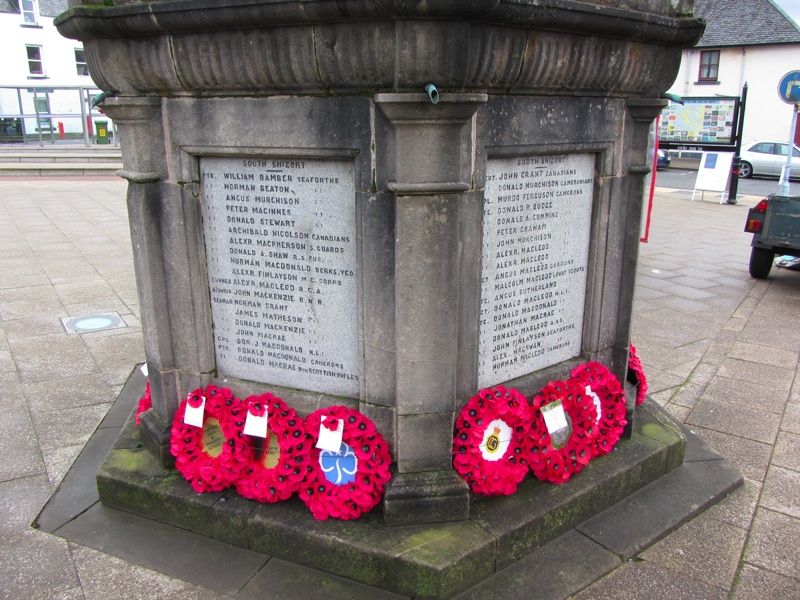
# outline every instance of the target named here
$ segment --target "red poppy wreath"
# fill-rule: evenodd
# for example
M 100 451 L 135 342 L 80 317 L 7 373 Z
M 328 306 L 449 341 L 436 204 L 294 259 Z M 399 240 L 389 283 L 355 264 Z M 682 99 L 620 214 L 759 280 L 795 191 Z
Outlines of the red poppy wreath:
M 595 414 L 595 421 L 598 430 L 595 439 L 595 455 L 604 455 L 611 451 L 621 437 L 624 427 L 627 423 L 626 417 L 626 404 L 624 391 L 618 379 L 602 364 L 595 362 L 590 362 L 577 366 L 571 373 L 572 378 L 585 387 L 585 393 L 592 398 Z
M 454 468 L 465 479 L 473 493 L 489 496 L 513 494 L 528 471 L 528 458 L 531 447 L 529 432 L 532 412 L 526 398 L 516 390 L 500 387 L 482 390 L 468 402 L 457 417 L 453 444 Z
M 306 433 L 303 419 L 297 415 L 294 409 L 289 407 L 280 399 L 269 393 L 247 398 L 244 403 L 247 411 L 257 417 L 267 416 L 267 438 L 257 438 L 248 436 L 251 443 L 258 439 L 263 440 L 260 449 L 250 444 L 245 452 L 246 463 L 241 476 L 235 485 L 238 493 L 243 497 L 259 501 L 272 503 L 288 499 L 300 486 L 308 471 L 312 444 Z
M 323 520 L 332 517 L 345 520 L 354 519 L 371 510 L 380 502 L 386 485 L 391 476 L 389 470 L 391 459 L 387 442 L 376 430 L 374 423 L 359 412 L 344 406 L 334 406 L 317 410 L 306 418 L 306 433 L 310 436 L 312 445 L 310 467 L 298 494 L 316 519 Z M 316 447 L 322 426 L 332 432 L 342 426 L 342 441 L 338 451 L 321 450 Z
M 227 488 L 237 480 L 246 462 L 244 459 L 247 443 L 243 434 L 245 411 L 239 399 L 233 397 L 230 389 L 208 386 L 205 391 L 198 389 L 191 393 L 180 404 L 173 421 L 170 448 L 172 455 L 176 457 L 176 468 L 190 483 L 193 489 L 198 492 L 220 491 Z M 184 418 L 188 405 L 196 409 L 202 405 L 205 398 L 205 405 L 202 428 L 184 423 Z
M 141 422 L 140 414 L 148 410 L 152 407 L 152 399 L 151 394 L 150 383 L 147 381 L 144 395 L 139 399 L 135 415 L 135 422 L 138 427 Z
M 628 369 L 626 378 L 628 382 L 637 387 L 636 404 L 639 405 L 645 400 L 648 386 L 641 361 L 637 355 L 634 345 L 630 343 L 628 363 Z
M 534 399 L 533 404 L 534 415 L 531 426 L 532 447 L 530 457 L 530 468 L 538 479 L 558 484 L 568 481 L 573 474 L 578 472 L 594 457 L 595 439 L 598 429 L 595 424 L 596 412 L 592 398 L 585 393 L 585 387 L 575 380 L 549 382 Z

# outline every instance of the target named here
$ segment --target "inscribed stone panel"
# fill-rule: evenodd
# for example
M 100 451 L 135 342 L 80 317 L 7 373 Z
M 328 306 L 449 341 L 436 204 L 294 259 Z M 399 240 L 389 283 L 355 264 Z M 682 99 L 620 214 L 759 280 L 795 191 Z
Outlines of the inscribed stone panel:
M 217 367 L 219 374 L 247 380 L 352 397 L 359 391 L 354 165 L 348 161 L 308 158 L 298 159 L 203 157 L 200 161 L 202 186 L 203 216 Z
M 592 153 L 488 159 L 484 211 L 481 308 L 479 339 L 479 387 L 487 387 L 541 369 L 576 356 L 580 353 L 585 295 L 595 162 Z

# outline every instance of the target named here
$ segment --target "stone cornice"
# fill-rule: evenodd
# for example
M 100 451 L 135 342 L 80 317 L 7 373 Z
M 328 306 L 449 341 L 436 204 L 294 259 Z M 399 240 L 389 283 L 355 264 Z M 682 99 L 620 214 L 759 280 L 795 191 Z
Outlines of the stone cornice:
M 403 0 L 302 0 L 276 1 L 250 0 L 168 0 L 108 7 L 87 3 L 74 6 L 54 20 L 63 36 L 85 41 L 95 37 L 113 37 L 226 29 L 255 28 L 380 19 L 421 18 L 470 20 L 497 25 L 610 36 L 684 46 L 696 43 L 704 29 L 702 21 L 683 15 L 674 14 L 670 3 L 665 3 L 664 14 L 643 10 L 634 10 L 610 6 L 605 2 L 581 2 L 574 0 L 476 0 L 468 2 L 453 0 L 433 0 L 423 3 L 410 3 Z
M 91 75 L 101 89 L 132 95 L 190 95 L 362 94 L 417 91 L 432 82 L 442 91 L 500 94 L 566 94 L 633 96 L 656 96 L 669 87 L 677 74 L 682 47 L 697 42 L 704 24 L 695 18 L 609 7 L 602 2 L 591 3 L 566 0 L 482 0 L 466 3 L 449 0 L 409 3 L 399 0 L 179 0 L 108 7 L 76 5 L 55 20 L 62 35 L 84 41 Z

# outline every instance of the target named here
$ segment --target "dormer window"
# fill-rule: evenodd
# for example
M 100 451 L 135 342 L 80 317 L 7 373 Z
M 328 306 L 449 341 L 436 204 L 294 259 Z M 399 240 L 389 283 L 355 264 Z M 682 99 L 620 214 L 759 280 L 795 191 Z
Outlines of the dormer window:
M 20 0 L 20 6 L 23 19 L 23 24 L 28 25 L 38 25 L 38 9 L 36 0 Z

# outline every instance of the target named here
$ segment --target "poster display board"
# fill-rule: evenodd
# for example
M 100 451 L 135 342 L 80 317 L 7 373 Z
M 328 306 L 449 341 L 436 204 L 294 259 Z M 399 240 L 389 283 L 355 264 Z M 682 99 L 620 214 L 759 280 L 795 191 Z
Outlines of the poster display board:
M 717 97 L 713 98 L 683 98 L 684 105 L 672 102 L 662 111 L 658 135 L 660 144 L 711 144 L 730 145 L 734 142 L 736 105 L 738 98 Z
M 724 200 L 724 195 L 731 173 L 731 165 L 735 154 L 728 152 L 711 152 L 705 151 L 702 155 L 692 196 L 693 201 L 697 190 L 721 192 Z

